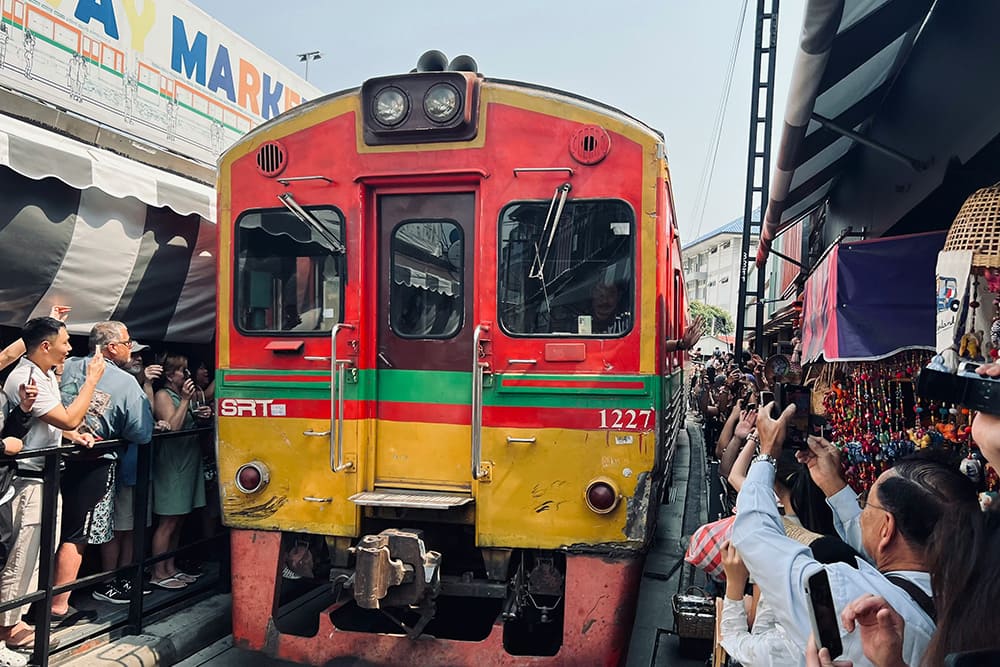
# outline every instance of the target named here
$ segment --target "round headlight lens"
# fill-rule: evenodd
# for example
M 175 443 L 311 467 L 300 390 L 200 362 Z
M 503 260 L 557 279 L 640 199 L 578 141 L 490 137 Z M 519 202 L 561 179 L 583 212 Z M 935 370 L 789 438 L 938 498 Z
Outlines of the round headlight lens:
M 388 87 L 379 91 L 374 97 L 374 117 L 381 125 L 392 126 L 399 124 L 407 115 L 409 105 L 406 95 L 396 87 Z
M 457 90 L 451 85 L 444 83 L 438 83 L 431 87 L 425 95 L 423 104 L 426 115 L 434 122 L 443 123 L 452 119 L 458 111 L 460 104 L 460 98 Z

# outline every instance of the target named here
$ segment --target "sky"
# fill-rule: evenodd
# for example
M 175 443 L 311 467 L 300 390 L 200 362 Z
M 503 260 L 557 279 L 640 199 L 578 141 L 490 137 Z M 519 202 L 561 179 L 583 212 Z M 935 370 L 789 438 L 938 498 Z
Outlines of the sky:
M 462 53 L 474 56 L 484 76 L 531 82 L 573 92 L 615 106 L 664 133 L 682 239 L 689 241 L 743 215 L 756 0 L 504 0 L 500 2 L 462 4 L 435 0 L 383 0 L 376 2 L 332 0 L 190 0 L 214 18 L 296 73 L 305 74 L 296 54 L 318 49 L 323 57 L 309 64 L 308 81 L 327 93 L 358 86 L 367 78 L 410 71 L 421 53 L 438 48 L 451 58 Z M 805 0 L 785 0 L 780 6 L 773 145 L 777 146 Z M 731 54 L 742 15 L 742 33 L 707 199 L 701 195 Z

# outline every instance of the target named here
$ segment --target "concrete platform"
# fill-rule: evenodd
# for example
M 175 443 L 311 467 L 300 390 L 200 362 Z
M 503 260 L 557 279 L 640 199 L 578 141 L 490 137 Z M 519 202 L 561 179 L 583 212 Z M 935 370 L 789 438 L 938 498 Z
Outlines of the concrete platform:
M 703 667 L 710 652 L 710 646 L 700 658 L 682 655 L 679 638 L 673 632 L 672 596 L 693 583 L 702 583 L 693 574 L 693 569 L 682 561 L 691 532 L 699 525 L 707 522 L 708 506 L 704 442 L 701 426 L 689 416 L 686 429 L 681 432 L 674 461 L 673 481 L 666 497 L 667 502 L 660 507 L 655 541 L 647 556 L 637 606 L 636 618 L 629 649 L 626 667 Z

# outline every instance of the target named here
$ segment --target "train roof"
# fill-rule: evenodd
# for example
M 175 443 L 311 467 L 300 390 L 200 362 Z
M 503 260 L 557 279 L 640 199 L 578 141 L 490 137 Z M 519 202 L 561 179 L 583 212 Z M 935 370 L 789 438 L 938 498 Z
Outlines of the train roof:
M 570 100 L 592 106 L 604 112 L 613 114 L 628 122 L 636 124 L 644 130 L 654 135 L 662 141 L 664 137 L 663 133 L 637 118 L 611 105 L 577 94 L 551 87 L 514 80 L 483 77 L 484 82 L 541 92 L 546 94 L 568 98 Z M 361 85 L 330 93 L 306 102 L 259 125 L 246 134 L 220 155 L 218 160 L 220 164 L 229 151 L 251 139 L 257 134 L 268 130 L 275 124 L 280 123 L 336 98 L 356 93 L 361 90 Z

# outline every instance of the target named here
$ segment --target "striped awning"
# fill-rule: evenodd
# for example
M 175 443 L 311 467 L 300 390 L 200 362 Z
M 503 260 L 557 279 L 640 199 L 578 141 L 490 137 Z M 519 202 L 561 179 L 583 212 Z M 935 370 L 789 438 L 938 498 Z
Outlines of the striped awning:
M 216 201 L 214 188 L 187 178 L 128 159 L 110 151 L 95 147 L 38 126 L 0 114 L 0 164 L 34 180 L 53 177 L 80 190 L 94 187 L 113 197 L 121 199 L 132 197 L 149 206 L 168 208 L 182 215 L 196 214 L 207 221 L 214 222 L 216 218 Z
M 770 184 L 769 197 L 757 253 L 757 265 L 764 266 L 774 237 L 783 229 L 801 219 L 822 204 L 847 162 L 854 140 L 830 127 L 835 126 L 864 136 L 910 52 L 934 4 L 933 0 L 808 0 L 800 42 L 793 70 L 780 147 Z M 830 122 L 822 124 L 816 117 Z
M 210 343 L 215 321 L 215 194 L 211 187 L 15 119 L 0 114 L 0 325 L 20 328 L 30 318 L 48 314 L 51 305 L 62 304 L 73 307 L 67 327 L 74 334 L 87 334 L 95 322 L 111 319 L 124 321 L 135 338 L 150 341 Z
M 93 186 L 81 190 L 55 178 L 34 179 L 0 166 L 0 325 L 20 328 L 29 318 L 46 315 L 53 304 L 64 304 L 73 307 L 68 324 L 71 334 L 87 334 L 95 322 L 111 319 L 125 321 L 132 336 L 140 340 L 210 343 L 215 321 L 215 225 L 193 213 L 184 216 L 166 207 L 154 208 L 134 197 L 117 198 Z
M 451 297 L 459 293 L 460 287 L 459 283 L 445 276 L 443 271 L 425 271 L 400 263 L 398 254 L 393 269 L 394 283 L 427 290 Z

